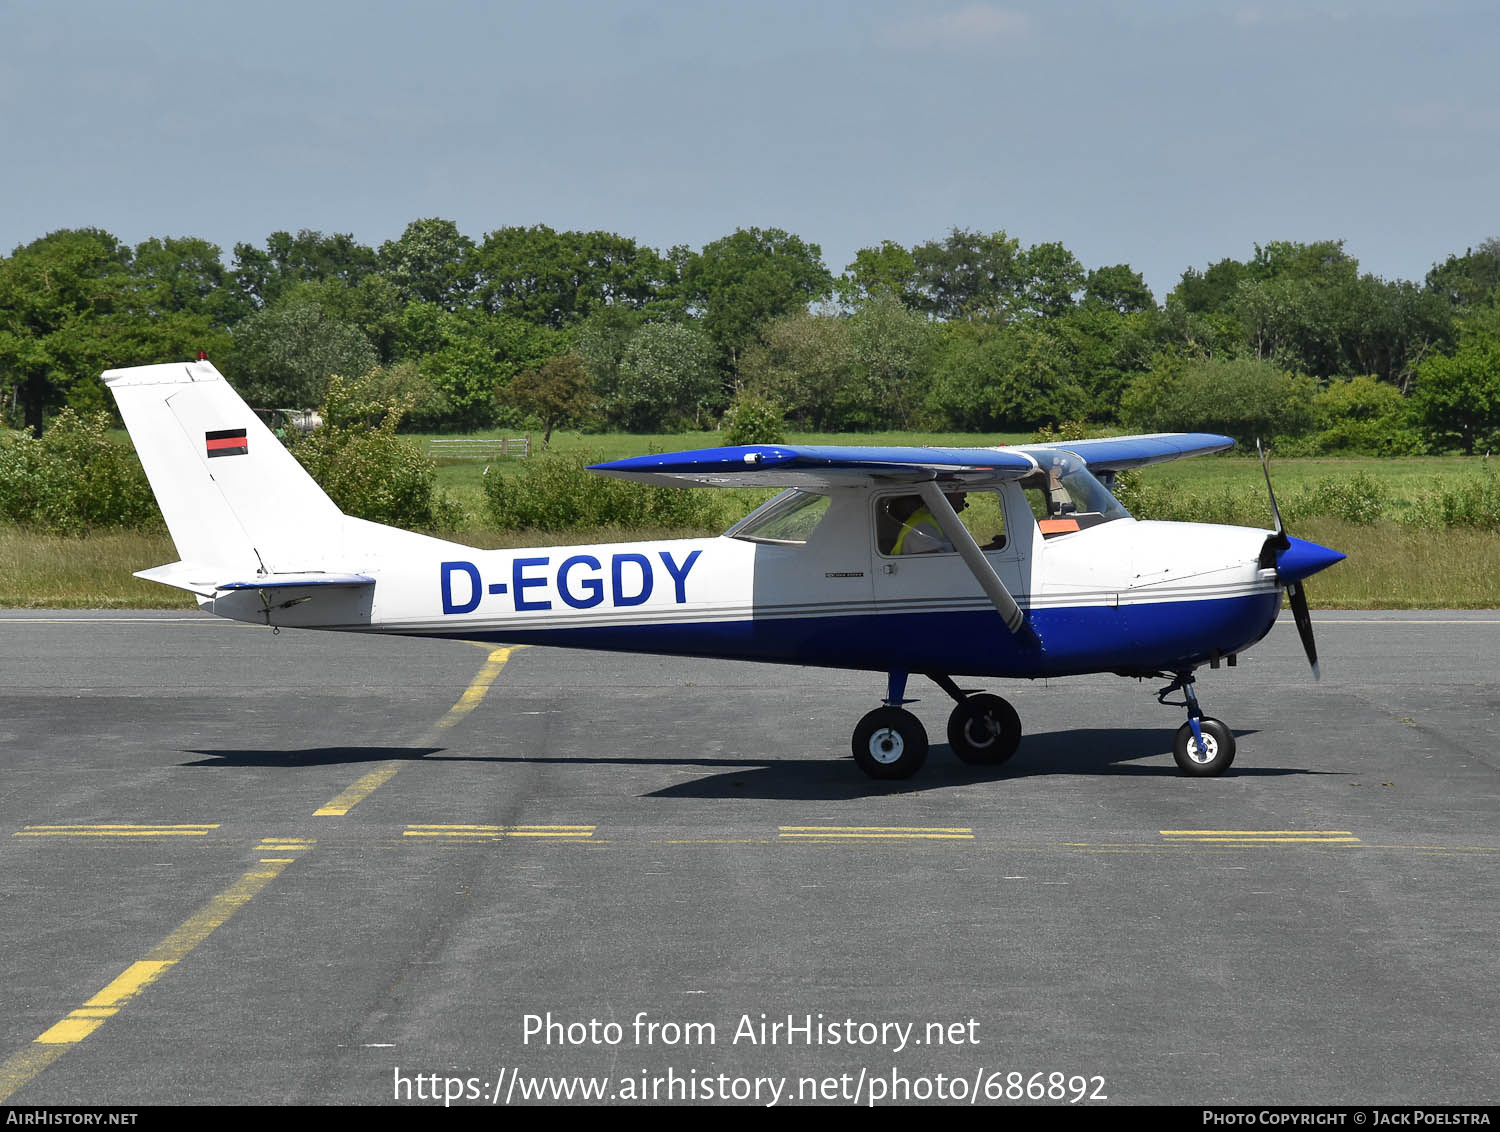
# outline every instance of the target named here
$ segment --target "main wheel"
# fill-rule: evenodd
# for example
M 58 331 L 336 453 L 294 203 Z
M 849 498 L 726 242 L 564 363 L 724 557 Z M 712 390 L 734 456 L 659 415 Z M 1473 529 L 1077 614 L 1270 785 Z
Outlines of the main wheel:
M 1011 704 L 1001 697 L 990 694 L 975 694 L 956 705 L 948 720 L 947 735 L 951 748 L 959 759 L 967 764 L 993 766 L 1002 764 L 1012 756 L 1018 748 L 1022 732 L 1019 716 Z
M 870 777 L 880 779 L 899 779 L 909 777 L 917 771 L 926 760 L 929 744 L 925 728 L 913 714 L 901 708 L 881 707 L 863 716 L 854 732 L 852 742 L 853 755 L 860 768 Z
M 1233 762 L 1236 750 L 1235 740 L 1231 731 L 1221 720 L 1204 716 L 1199 722 L 1203 742 L 1201 751 L 1192 732 L 1191 725 L 1186 723 L 1177 730 L 1174 743 L 1174 758 L 1184 774 L 1196 777 L 1211 777 L 1223 775 Z

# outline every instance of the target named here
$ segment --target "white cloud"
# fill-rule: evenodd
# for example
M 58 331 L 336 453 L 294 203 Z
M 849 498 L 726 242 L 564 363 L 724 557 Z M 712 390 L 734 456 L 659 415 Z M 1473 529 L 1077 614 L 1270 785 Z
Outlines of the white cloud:
M 908 48 L 935 48 L 947 50 L 981 51 L 1014 45 L 1030 38 L 1033 28 L 1031 18 L 1023 13 L 982 3 L 974 3 L 952 11 L 921 16 L 887 28 L 885 39 L 894 46 Z

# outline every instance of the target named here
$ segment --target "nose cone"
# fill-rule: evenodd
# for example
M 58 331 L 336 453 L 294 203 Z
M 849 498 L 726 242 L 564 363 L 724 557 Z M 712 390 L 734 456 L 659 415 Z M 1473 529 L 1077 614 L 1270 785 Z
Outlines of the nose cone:
M 1278 582 L 1283 585 L 1290 585 L 1331 566 L 1344 559 L 1346 555 L 1337 551 L 1306 540 L 1287 536 L 1288 546 L 1276 553 L 1276 569 Z

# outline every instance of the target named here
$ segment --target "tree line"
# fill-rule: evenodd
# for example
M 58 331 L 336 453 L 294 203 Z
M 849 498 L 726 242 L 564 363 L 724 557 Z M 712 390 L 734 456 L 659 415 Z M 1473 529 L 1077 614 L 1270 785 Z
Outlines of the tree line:
M 99 228 L 55 231 L 0 258 L 0 401 L 12 424 L 40 434 L 50 413 L 111 407 L 97 375 L 106 368 L 207 354 L 255 407 L 296 409 L 321 403 L 332 375 L 358 377 L 406 408 L 405 427 L 428 430 L 523 426 L 657 431 L 715 427 L 735 401 L 754 403 L 799 430 L 1024 430 L 1070 422 L 1148 429 L 1206 429 L 1243 437 L 1278 436 L 1309 451 L 1411 452 L 1488 444 L 1500 425 L 1500 239 L 1446 257 L 1419 283 L 1364 274 L 1339 240 L 1258 244 L 1247 258 L 1188 269 L 1160 303 L 1129 264 L 1086 269 L 1067 247 L 960 229 L 909 248 L 890 241 L 865 248 L 835 277 L 817 245 L 779 229 L 744 228 L 695 250 L 683 245 L 661 252 L 614 233 L 504 226 L 474 241 L 446 219 L 419 219 L 377 249 L 344 234 L 274 232 L 261 247 L 237 243 L 227 265 L 218 246 L 197 238 L 153 238 L 131 247 Z

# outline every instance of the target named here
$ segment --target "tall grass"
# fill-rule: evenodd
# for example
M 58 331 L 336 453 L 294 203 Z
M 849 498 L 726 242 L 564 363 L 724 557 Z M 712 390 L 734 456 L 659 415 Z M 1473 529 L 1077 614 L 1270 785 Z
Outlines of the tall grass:
M 187 593 L 132 577 L 132 572 L 175 561 L 179 557 L 166 533 L 98 532 L 85 536 L 51 535 L 0 526 L 0 608 L 108 609 L 113 608 L 195 608 L 195 602 Z

